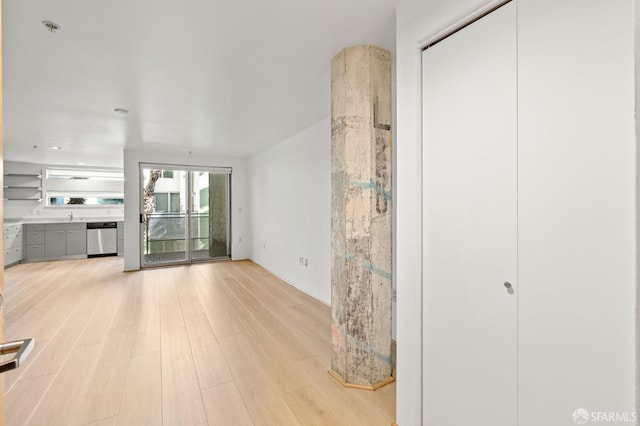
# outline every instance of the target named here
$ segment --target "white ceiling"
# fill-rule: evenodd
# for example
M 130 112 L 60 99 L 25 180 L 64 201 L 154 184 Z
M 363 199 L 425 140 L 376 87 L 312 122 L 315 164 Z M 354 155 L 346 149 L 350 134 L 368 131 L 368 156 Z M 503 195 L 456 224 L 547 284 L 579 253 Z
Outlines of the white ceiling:
M 4 115 L 4 154 L 6 160 L 67 164 L 85 163 L 89 165 L 122 166 L 123 148 L 140 148 L 189 151 L 234 156 L 248 156 L 261 151 L 330 115 L 330 60 L 335 53 L 349 45 L 373 43 L 393 51 L 395 43 L 395 0 L 5 0 L 3 6 Z M 55 33 L 48 32 L 41 23 L 44 19 L 55 22 L 63 28 Z M 129 109 L 131 113 L 123 117 L 112 110 L 118 107 Z M 48 150 L 47 146 L 61 146 L 61 151 Z

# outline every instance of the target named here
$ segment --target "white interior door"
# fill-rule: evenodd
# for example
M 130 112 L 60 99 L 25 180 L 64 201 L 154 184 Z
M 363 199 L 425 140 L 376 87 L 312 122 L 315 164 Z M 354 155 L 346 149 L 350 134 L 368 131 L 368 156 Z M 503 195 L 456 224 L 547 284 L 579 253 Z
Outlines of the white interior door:
M 423 56 L 423 296 L 423 418 L 426 425 L 466 426 L 470 425 L 511 426 L 517 423 L 517 65 L 516 5 L 509 3 L 424 51 Z
M 588 424 L 632 425 L 636 406 L 636 315 L 637 257 L 638 149 L 633 112 L 639 86 L 634 79 L 634 17 L 635 1 L 567 0 L 518 0 L 519 180 L 519 248 L 519 426 L 575 425 L 583 408 L 592 415 Z M 596 420 L 608 413 L 619 417 L 610 422 Z M 640 16 L 636 10 L 635 28 Z

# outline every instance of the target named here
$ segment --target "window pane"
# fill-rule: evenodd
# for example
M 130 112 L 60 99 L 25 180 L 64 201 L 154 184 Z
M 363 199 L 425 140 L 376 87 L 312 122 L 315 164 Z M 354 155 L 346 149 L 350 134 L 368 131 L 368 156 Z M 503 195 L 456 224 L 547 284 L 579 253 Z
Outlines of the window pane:
M 80 197 L 58 196 L 51 196 L 49 199 L 49 205 L 52 206 L 72 205 L 77 206 L 92 206 L 115 205 L 123 205 L 125 199 L 111 196 L 107 197 Z
M 157 212 L 166 212 L 169 210 L 168 207 L 168 198 L 169 194 L 167 193 L 155 193 L 155 203 L 156 201 L 155 210 Z
M 209 188 L 207 187 L 202 189 L 201 189 L 199 194 L 200 202 L 200 209 L 205 210 L 203 211 L 208 211 L 209 203 Z
M 180 211 L 179 207 L 180 195 L 179 193 L 170 193 L 170 197 L 171 207 L 170 212 L 178 212 Z

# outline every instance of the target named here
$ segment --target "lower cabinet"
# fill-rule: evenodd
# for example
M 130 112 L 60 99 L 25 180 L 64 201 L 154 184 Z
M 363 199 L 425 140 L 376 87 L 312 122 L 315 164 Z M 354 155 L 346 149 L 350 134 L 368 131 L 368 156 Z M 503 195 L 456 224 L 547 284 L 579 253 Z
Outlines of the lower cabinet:
M 45 257 L 52 258 L 66 256 L 67 252 L 66 247 L 66 242 L 67 238 L 66 234 L 67 230 L 51 230 L 47 229 L 45 233 Z
M 22 225 L 6 225 L 4 228 L 4 267 L 20 262 L 22 260 L 23 246 L 23 238 Z
M 66 255 L 69 256 L 87 255 L 87 239 L 86 224 L 79 224 L 84 226 L 80 228 L 72 229 L 68 229 L 66 232 Z
M 26 224 L 24 228 L 25 236 L 25 260 L 40 259 L 45 258 L 45 249 L 44 245 L 45 239 L 45 224 Z
M 54 224 L 29 224 L 25 225 L 26 237 L 26 260 L 37 260 L 54 259 L 83 256 L 87 254 L 86 243 L 86 223 L 56 223 Z
M 41 259 L 45 257 L 44 245 L 43 243 L 41 244 L 33 244 L 27 245 L 26 250 L 25 259 L 28 260 L 37 259 Z

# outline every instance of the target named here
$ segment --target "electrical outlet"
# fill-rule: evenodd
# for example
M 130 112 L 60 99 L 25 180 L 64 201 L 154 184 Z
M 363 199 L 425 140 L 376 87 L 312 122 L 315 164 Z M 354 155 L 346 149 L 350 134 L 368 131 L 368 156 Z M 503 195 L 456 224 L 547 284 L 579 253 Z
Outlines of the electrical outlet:
M 304 261 L 304 266 L 307 267 L 308 267 L 308 258 L 305 258 Z

